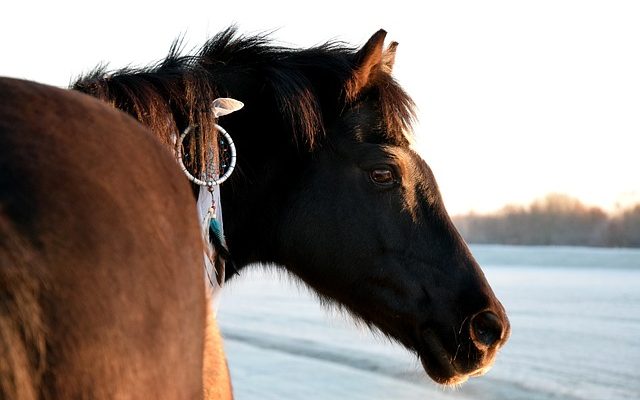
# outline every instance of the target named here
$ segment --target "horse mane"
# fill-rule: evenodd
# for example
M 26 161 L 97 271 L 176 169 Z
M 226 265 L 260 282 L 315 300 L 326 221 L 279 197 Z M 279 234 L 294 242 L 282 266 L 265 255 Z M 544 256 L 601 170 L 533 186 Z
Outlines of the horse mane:
M 332 116 L 321 104 L 343 104 L 333 112 L 337 115 L 356 99 L 346 93 L 345 84 L 354 73 L 356 49 L 335 40 L 307 49 L 295 49 L 274 45 L 267 35 L 244 36 L 238 34 L 236 27 L 229 27 L 208 40 L 200 49 L 191 54 L 184 54 L 181 38 L 174 41 L 166 58 L 154 64 L 139 68 L 125 68 L 108 72 L 104 64 L 81 76 L 70 86 L 74 89 L 95 96 L 130 114 L 149 127 L 167 144 L 172 144 L 174 135 L 189 125 L 198 125 L 206 141 L 213 139 L 215 119 L 210 108 L 213 100 L 226 94 L 227 79 L 238 81 L 238 76 L 259 75 L 270 92 L 270 100 L 290 127 L 293 141 L 303 142 L 312 150 L 325 135 L 325 121 Z M 414 104 L 385 68 L 381 67 L 361 96 L 379 95 L 386 140 L 399 144 L 407 142 L 407 133 L 415 117 Z M 194 149 L 202 145 L 193 141 L 187 147 Z M 336 102 L 335 93 L 341 97 Z M 198 161 L 204 161 L 201 153 Z

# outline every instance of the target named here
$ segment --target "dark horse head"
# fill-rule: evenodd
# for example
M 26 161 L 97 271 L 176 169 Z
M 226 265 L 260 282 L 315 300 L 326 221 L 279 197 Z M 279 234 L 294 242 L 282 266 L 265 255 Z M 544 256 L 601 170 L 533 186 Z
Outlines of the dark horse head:
M 255 262 L 284 266 L 323 296 L 342 305 L 360 319 L 398 341 L 418 355 L 429 376 L 441 384 L 455 384 L 486 371 L 509 335 L 509 322 L 476 261 L 449 218 L 430 167 L 410 146 L 413 103 L 391 76 L 397 43 L 384 47 L 385 31 L 379 31 L 358 51 L 335 42 L 304 50 L 276 47 L 263 37 L 238 37 L 232 28 L 215 36 L 196 55 L 180 56 L 175 46 L 169 57 L 154 67 L 141 70 L 97 71 L 80 79 L 73 87 L 109 101 L 150 125 L 164 140 L 195 122 L 202 126 L 212 123 L 208 107 L 215 96 L 235 97 L 246 105 L 242 111 L 223 118 L 221 124 L 232 134 L 238 150 L 238 168 L 232 179 L 222 186 L 222 204 L 226 234 L 232 257 L 239 268 Z

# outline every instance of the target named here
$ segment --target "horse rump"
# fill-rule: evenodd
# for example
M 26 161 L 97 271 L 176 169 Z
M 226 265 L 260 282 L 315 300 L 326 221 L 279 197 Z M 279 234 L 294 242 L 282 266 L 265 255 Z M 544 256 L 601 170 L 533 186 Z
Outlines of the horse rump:
M 0 400 L 29 400 L 38 398 L 45 364 L 46 353 L 45 328 L 42 311 L 38 300 L 41 284 L 33 274 L 30 264 L 33 258 L 30 248 L 12 228 L 9 222 L 0 213 Z

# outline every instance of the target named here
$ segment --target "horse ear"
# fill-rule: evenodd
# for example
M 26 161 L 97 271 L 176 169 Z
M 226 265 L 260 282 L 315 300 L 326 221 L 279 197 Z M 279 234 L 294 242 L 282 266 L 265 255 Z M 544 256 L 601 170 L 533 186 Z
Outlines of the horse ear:
M 384 53 L 382 59 L 382 64 L 384 71 L 390 74 L 392 71 L 395 61 L 396 52 L 398 44 L 398 42 L 393 41 L 389 46 Z
M 383 46 L 386 35 L 386 31 L 381 29 L 374 34 L 360 50 L 356 53 L 354 58 L 355 68 L 353 75 L 347 85 L 347 97 L 351 99 L 355 98 L 360 91 L 366 86 L 376 69 L 381 67 L 381 63 L 383 59 Z

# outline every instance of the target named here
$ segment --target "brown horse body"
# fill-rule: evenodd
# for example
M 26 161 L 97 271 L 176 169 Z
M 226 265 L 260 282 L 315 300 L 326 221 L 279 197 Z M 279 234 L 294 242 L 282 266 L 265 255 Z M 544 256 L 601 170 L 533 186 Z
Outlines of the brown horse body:
M 58 398 L 127 399 L 142 398 L 187 399 L 203 397 L 203 363 L 207 363 L 208 398 L 230 397 L 230 389 L 221 350 L 211 347 L 220 345 L 214 320 L 210 317 L 207 336 L 207 307 L 202 266 L 203 248 L 193 200 L 188 184 L 168 151 L 149 131 L 132 118 L 99 101 L 82 94 L 18 80 L 0 78 L 0 399 L 51 399 Z M 205 344 L 212 350 L 203 358 Z

